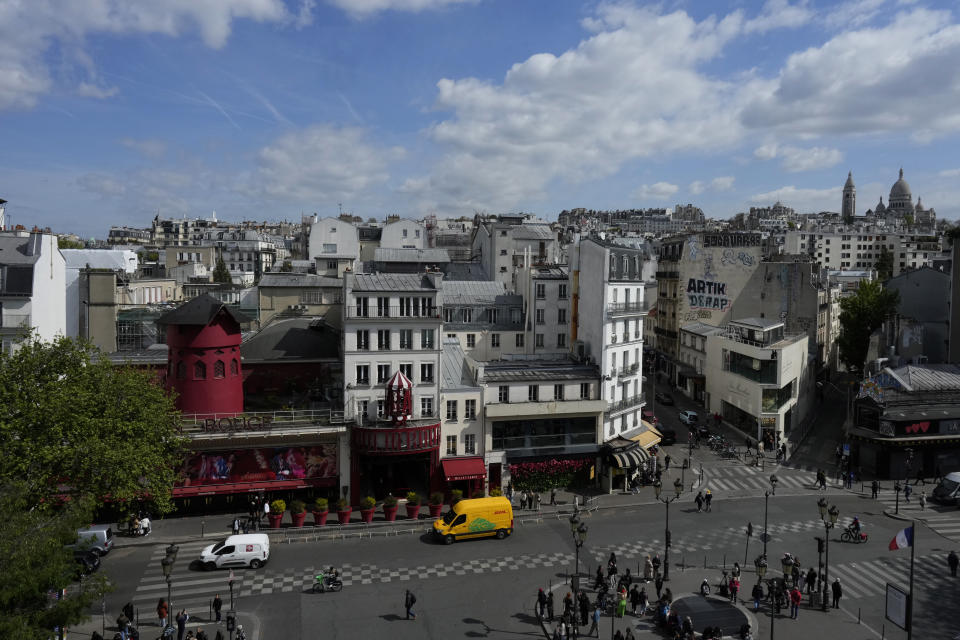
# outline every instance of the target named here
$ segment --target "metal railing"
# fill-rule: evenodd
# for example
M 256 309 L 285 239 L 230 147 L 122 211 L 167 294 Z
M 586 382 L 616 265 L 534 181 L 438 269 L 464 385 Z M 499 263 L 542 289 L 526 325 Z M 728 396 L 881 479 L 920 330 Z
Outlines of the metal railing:
M 607 313 L 612 314 L 645 313 L 649 311 L 650 305 L 643 301 L 638 302 L 610 303 L 606 306 Z
M 645 402 L 645 394 L 641 393 L 614 403 L 610 403 L 605 413 L 609 415 L 610 414 L 636 407 Z
M 375 305 L 359 308 L 355 305 L 344 305 L 345 317 L 352 319 L 373 319 L 384 318 L 406 320 L 429 319 L 440 319 L 442 312 L 442 306 L 433 306 L 426 308 L 410 306 L 410 307 L 395 305 L 382 307 Z
M 617 375 L 619 378 L 623 378 L 631 376 L 637 374 L 639 371 L 639 364 L 634 364 L 627 367 L 621 368 Z
M 249 412 L 238 414 L 183 414 L 180 418 L 180 430 L 184 433 L 232 433 L 244 431 L 268 431 L 292 427 L 316 425 L 316 426 L 339 425 L 344 424 L 343 410 L 323 409 L 325 410 L 295 410 L 264 412 Z
M 4 313 L 0 313 L 0 329 L 27 328 L 31 326 L 31 313 L 23 314 L 3 312 Z

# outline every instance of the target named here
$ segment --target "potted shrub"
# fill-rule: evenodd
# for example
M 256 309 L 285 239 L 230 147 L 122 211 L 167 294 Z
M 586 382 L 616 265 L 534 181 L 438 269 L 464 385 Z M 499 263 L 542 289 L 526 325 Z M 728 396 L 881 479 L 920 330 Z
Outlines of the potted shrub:
M 451 490 L 451 500 L 450 502 L 451 506 L 463 499 L 463 491 L 458 489 Z
M 283 515 L 286 510 L 286 504 L 284 500 L 280 499 L 276 499 L 270 503 L 270 511 L 268 517 L 270 528 L 280 528 Z
M 306 516 L 306 503 L 298 499 L 292 501 L 290 505 L 290 510 L 293 526 L 298 527 L 302 527 Z
M 320 497 L 315 500 L 313 507 L 313 514 L 315 526 L 324 526 L 326 522 L 329 512 L 329 503 L 327 498 Z
M 387 496 L 386 496 L 383 502 L 383 512 L 386 521 L 391 522 L 395 521 L 396 515 L 399 507 L 397 499 L 392 494 Z
M 412 491 L 407 494 L 406 512 L 409 519 L 414 519 L 418 518 L 420 509 L 420 496 L 415 492 Z
M 341 525 L 349 523 L 352 511 L 349 501 L 345 498 L 341 498 L 337 503 L 337 510 L 338 520 Z
M 434 519 L 438 518 L 441 516 L 443 508 L 443 501 L 444 495 L 440 492 L 435 492 L 430 495 L 429 502 L 429 507 L 430 517 Z
M 473 499 L 481 498 L 485 497 L 483 490 L 475 490 L 471 496 Z
M 375 506 L 376 502 L 373 497 L 368 496 L 361 499 L 360 504 L 360 509 L 362 521 L 367 524 L 371 523 L 375 512 Z
M 501 497 L 503 494 L 501 489 L 499 488 L 492 488 L 488 494 L 492 497 Z

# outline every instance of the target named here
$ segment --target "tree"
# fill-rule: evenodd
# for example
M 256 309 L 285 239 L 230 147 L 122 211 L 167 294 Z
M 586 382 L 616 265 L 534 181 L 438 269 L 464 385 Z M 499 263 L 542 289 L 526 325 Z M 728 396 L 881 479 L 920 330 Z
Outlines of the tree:
M 222 258 L 223 257 L 218 257 L 212 276 L 213 276 L 213 281 L 217 283 L 228 284 L 232 284 L 232 278 Z
M 84 243 L 80 242 L 64 237 L 58 237 L 58 249 L 84 249 L 85 247 Z
M 280 268 L 280 272 L 291 272 L 293 271 L 292 262 L 288 260 L 287 260 L 282 263 L 282 264 Z
M 838 339 L 839 357 L 850 371 L 863 372 L 869 346 L 870 336 L 882 323 L 887 317 L 896 312 L 899 302 L 899 293 L 894 290 L 885 290 L 879 281 L 861 281 L 854 295 L 841 299 L 840 328 L 840 335 Z
M 878 274 L 878 280 L 885 281 L 891 278 L 893 274 L 893 254 L 885 247 L 881 247 L 881 251 L 874 266 Z
M 93 347 L 62 336 L 47 344 L 31 336 L 12 354 L 0 354 L 0 476 L 0 485 L 17 479 L 26 482 L 27 498 L 34 504 L 55 503 L 63 499 L 123 502 L 145 499 L 160 513 L 170 510 L 171 490 L 186 442 L 178 432 L 178 417 L 172 397 L 159 386 L 150 373 L 114 365 Z

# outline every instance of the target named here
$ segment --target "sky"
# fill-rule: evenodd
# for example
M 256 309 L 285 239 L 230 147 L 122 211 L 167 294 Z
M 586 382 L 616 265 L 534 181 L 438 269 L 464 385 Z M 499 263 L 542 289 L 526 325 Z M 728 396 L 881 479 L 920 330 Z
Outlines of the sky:
M 695 204 L 717 219 L 779 200 L 801 212 L 839 211 L 842 185 L 852 170 L 859 214 L 886 198 L 901 166 L 914 194 L 945 219 L 960 217 L 960 9 L 953 0 L 665 0 L 659 3 L 550 0 L 0 0 L 0 198 L 7 199 L 8 222 L 103 238 L 111 225 L 148 226 L 153 217 L 217 217 L 224 220 L 299 220 L 301 214 L 424 217 L 525 211 L 552 220 L 565 208 L 621 209 Z

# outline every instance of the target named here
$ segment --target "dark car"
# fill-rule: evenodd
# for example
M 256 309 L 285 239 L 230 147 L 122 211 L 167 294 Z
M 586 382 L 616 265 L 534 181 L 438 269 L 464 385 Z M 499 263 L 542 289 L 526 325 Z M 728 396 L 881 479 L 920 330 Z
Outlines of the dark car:
M 658 428 L 657 430 L 661 433 L 662 437 L 661 441 L 661 445 L 665 446 L 675 444 L 676 442 L 676 431 L 672 429 Z
M 669 393 L 661 392 L 655 392 L 655 401 L 661 404 L 671 406 L 675 404 L 673 397 Z
M 95 551 L 76 549 L 73 552 L 74 558 L 77 564 L 77 569 L 76 571 L 77 577 L 88 575 L 99 568 L 101 560 L 99 555 Z

